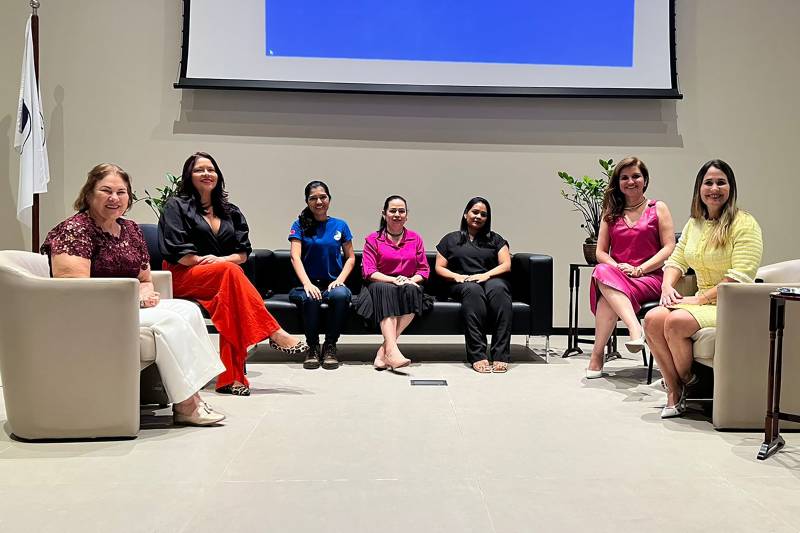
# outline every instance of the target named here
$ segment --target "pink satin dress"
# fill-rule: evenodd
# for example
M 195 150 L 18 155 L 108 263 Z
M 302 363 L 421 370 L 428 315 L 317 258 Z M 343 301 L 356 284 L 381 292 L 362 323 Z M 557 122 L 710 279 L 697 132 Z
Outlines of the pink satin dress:
M 656 200 L 648 200 L 648 204 L 638 221 L 631 228 L 623 217 L 619 217 L 609 228 L 610 246 L 610 255 L 618 263 L 627 263 L 633 266 L 639 266 L 652 257 L 663 247 L 660 238 Z M 641 304 L 651 301 L 656 301 L 660 298 L 663 273 L 661 268 L 637 278 L 629 277 L 614 266 L 606 264 L 598 264 L 592 272 L 590 299 L 591 309 L 595 314 L 600 291 L 597 285 L 598 281 L 623 293 L 630 299 L 635 313 L 639 311 Z

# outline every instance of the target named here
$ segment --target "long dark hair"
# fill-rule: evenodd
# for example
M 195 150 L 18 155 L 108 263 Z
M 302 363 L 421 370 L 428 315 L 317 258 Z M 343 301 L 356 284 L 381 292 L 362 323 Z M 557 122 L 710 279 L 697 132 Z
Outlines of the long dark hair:
M 407 211 L 407 203 L 406 199 L 399 195 L 392 195 L 387 197 L 384 203 L 383 210 L 382 209 L 383 214 L 380 219 L 378 233 L 385 233 L 387 228 L 386 213 L 390 202 L 394 200 L 401 200 L 405 205 Z
M 714 159 L 705 163 L 698 172 L 695 183 L 691 208 L 691 217 L 698 220 L 708 219 L 709 214 L 708 209 L 701 199 L 700 190 L 706 174 L 711 167 L 715 168 L 721 171 L 726 176 L 730 190 L 728 199 L 723 207 L 718 220 L 714 221 L 715 227 L 709 240 L 711 247 L 721 247 L 725 246 L 730 236 L 730 231 L 734 220 L 739 210 L 737 206 L 737 185 L 733 170 L 724 160 Z
M 467 222 L 465 216 L 473 206 L 478 203 L 482 203 L 486 206 L 487 216 L 486 222 L 475 236 L 473 241 L 480 245 L 487 244 L 491 236 L 491 207 L 489 201 L 482 197 L 474 197 L 468 201 L 461 217 L 460 230 L 461 234 L 459 244 L 463 244 L 469 240 Z
M 225 183 L 223 175 L 215 159 L 209 154 L 205 152 L 195 152 L 185 161 L 181 176 L 181 180 L 178 185 L 177 194 L 180 196 L 193 199 L 197 208 L 204 214 L 208 213 L 202 204 L 200 194 L 193 184 L 192 177 L 192 172 L 197 160 L 200 158 L 208 159 L 212 164 L 217 175 L 217 183 L 211 193 L 211 205 L 215 214 L 221 218 L 228 218 L 231 210 L 228 200 L 228 195 L 225 189 Z
M 301 212 L 298 217 L 300 227 L 303 235 L 310 236 L 315 233 L 319 223 L 314 217 L 309 207 L 307 205 Z M 315 188 L 322 187 L 327 195 L 329 200 L 332 198 L 328 187 L 324 182 L 317 180 L 313 180 L 307 184 L 304 191 L 305 202 L 307 203 L 311 191 Z
M 642 175 L 645 181 L 643 191 L 646 191 L 649 185 L 649 172 L 643 161 L 636 157 L 626 157 L 618 163 L 615 167 L 608 185 L 604 194 L 602 209 L 605 221 L 610 224 L 614 223 L 619 217 L 623 216 L 625 205 L 625 197 L 620 187 L 620 177 L 623 170 L 632 166 L 636 166 Z

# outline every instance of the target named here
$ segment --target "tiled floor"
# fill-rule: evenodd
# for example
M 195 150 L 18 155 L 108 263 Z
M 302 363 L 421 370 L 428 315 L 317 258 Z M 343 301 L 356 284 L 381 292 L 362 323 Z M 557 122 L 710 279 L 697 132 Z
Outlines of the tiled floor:
M 223 428 L 170 428 L 168 412 L 143 412 L 144 428 L 136 440 L 32 444 L 10 440 L 2 404 L 0 409 L 0 531 L 117 531 L 414 532 L 648 531 L 800 531 L 800 433 L 786 433 L 787 449 L 764 463 L 754 459 L 763 434 L 716 432 L 698 410 L 685 419 L 663 421 L 658 417 L 664 394 L 644 383 L 645 370 L 634 356 L 610 363 L 609 377 L 589 382 L 582 378 L 586 357 L 552 358 L 549 365 L 520 346 L 513 347 L 516 363 L 506 375 L 479 375 L 460 362 L 462 347 L 453 345 L 408 346 L 406 353 L 426 359 L 403 373 L 375 372 L 368 363 L 371 347 L 345 344 L 339 350 L 349 361 L 337 371 L 305 371 L 299 364 L 275 362 L 267 347 L 257 350 L 248 367 L 255 395 L 245 398 L 203 393 L 209 402 L 229 416 Z M 447 379 L 448 387 L 411 387 L 409 378 Z

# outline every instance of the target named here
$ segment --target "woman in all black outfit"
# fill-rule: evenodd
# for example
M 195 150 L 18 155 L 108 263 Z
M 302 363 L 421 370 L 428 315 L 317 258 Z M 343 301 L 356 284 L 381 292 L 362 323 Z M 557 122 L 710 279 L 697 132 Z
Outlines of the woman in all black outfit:
M 510 358 L 510 342 L 512 315 L 512 305 L 510 284 L 504 276 L 511 270 L 511 257 L 507 240 L 491 230 L 491 206 L 485 198 L 475 197 L 468 202 L 462 217 L 460 230 L 445 235 L 437 245 L 436 274 L 453 283 L 448 288 L 450 297 L 461 302 L 461 313 L 464 325 L 467 357 L 474 370 L 480 373 L 496 372 L 502 373 L 507 371 Z M 487 347 L 486 333 L 492 331 L 491 355 L 493 363 L 489 364 L 486 352 Z

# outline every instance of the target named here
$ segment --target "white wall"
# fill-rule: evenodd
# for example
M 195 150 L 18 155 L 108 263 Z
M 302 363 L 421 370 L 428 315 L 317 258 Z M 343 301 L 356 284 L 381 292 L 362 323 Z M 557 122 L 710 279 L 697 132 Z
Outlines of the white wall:
M 649 164 L 652 177 L 650 196 L 667 201 L 679 226 L 686 219 L 693 180 L 698 167 L 713 156 L 729 160 L 737 174 L 742 205 L 759 219 L 765 234 L 765 263 L 798 257 L 797 210 L 793 156 L 800 145 L 799 69 L 800 37 L 795 26 L 800 17 L 800 3 L 795 0 L 677 0 L 678 73 L 684 101 L 481 98 L 176 90 L 181 36 L 181 3 L 176 1 L 87 0 L 64 2 L 44 0 L 40 11 L 42 92 L 47 120 L 52 183 L 42 202 L 42 232 L 72 213 L 71 204 L 89 168 L 101 161 L 117 162 L 132 173 L 136 190 L 159 186 L 165 171 L 179 172 L 184 159 L 194 150 L 207 150 L 217 157 L 228 183 L 231 199 L 247 213 L 255 247 L 283 248 L 288 227 L 303 205 L 302 188 L 311 177 L 326 179 L 333 191 L 332 214 L 348 219 L 359 243 L 375 226 L 383 197 L 397 192 L 408 197 L 411 211 L 410 226 L 422 233 L 430 247 L 457 224 L 466 199 L 477 194 L 489 197 L 495 212 L 494 227 L 510 241 L 513 250 L 549 253 L 556 258 L 556 325 L 565 325 L 568 263 L 581 260 L 579 218 L 559 196 L 558 170 L 598 174 L 597 158 L 639 155 Z M 0 249 L 29 247 L 29 233 L 15 221 L 18 160 L 12 146 L 27 0 L 4 0 L 0 29 L 0 145 Z M 137 222 L 154 222 L 153 214 L 142 204 L 130 213 Z

